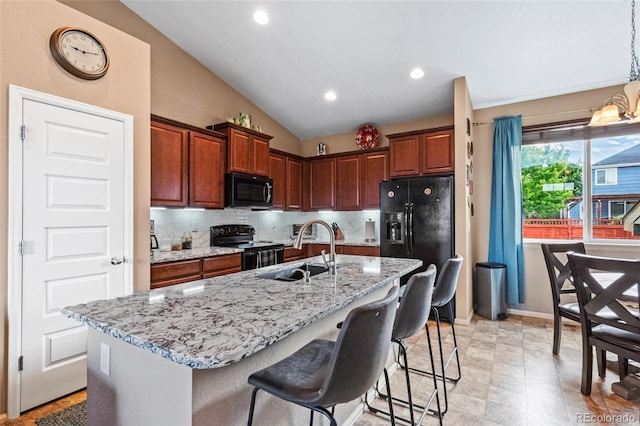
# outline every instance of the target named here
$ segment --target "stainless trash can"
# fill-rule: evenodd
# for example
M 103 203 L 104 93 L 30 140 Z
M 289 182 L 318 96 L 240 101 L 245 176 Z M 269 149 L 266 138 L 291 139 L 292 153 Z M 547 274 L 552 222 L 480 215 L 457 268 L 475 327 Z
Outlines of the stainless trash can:
M 476 311 L 479 315 L 492 320 L 498 319 L 502 320 L 506 319 L 507 308 L 506 303 L 506 265 L 500 263 L 490 262 L 480 262 L 476 264 L 476 278 L 474 288 L 474 298 L 476 301 Z

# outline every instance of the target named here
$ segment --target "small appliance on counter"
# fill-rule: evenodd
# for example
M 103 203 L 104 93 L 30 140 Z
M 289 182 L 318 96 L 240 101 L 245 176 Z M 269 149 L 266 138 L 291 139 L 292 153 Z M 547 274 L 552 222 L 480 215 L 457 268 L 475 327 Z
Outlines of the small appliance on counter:
M 158 239 L 157 238 L 155 234 L 155 231 L 154 220 L 150 220 L 150 252 L 153 257 L 153 250 L 155 249 L 159 249 Z
M 364 241 L 368 243 L 371 243 L 376 241 L 375 225 L 375 221 L 374 221 L 371 219 L 365 222 L 365 234 Z
M 231 247 L 244 249 L 241 266 L 243 271 L 278 264 L 284 262 L 284 244 L 280 244 L 266 241 L 254 241 L 255 230 L 254 226 L 242 224 L 231 224 L 227 225 L 210 226 L 210 246 L 214 246 Z
M 312 224 L 305 229 L 303 235 L 302 239 L 317 239 L 317 224 Z M 290 237 L 292 240 L 296 239 L 303 224 L 290 224 Z

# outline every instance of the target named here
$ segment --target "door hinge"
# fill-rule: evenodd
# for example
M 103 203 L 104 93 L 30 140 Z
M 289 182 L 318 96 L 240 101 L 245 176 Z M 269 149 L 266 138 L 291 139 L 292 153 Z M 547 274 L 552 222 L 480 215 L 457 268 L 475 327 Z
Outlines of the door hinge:
M 24 143 L 26 136 L 26 126 L 23 124 L 21 127 L 21 139 Z
M 22 256 L 24 256 L 24 240 L 20 240 L 19 245 L 19 254 Z
M 23 356 L 20 356 L 18 360 L 18 371 L 23 371 Z

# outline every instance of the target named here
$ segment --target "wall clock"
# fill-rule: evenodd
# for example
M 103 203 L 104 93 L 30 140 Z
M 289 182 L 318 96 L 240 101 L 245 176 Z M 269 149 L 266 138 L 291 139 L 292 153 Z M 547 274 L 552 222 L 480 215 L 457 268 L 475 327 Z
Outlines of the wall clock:
M 98 38 L 84 29 L 73 27 L 61 27 L 53 32 L 50 38 L 50 50 L 55 60 L 68 72 L 77 77 L 89 80 L 95 80 L 104 76 L 107 72 L 109 65 L 109 58 L 105 48 Z

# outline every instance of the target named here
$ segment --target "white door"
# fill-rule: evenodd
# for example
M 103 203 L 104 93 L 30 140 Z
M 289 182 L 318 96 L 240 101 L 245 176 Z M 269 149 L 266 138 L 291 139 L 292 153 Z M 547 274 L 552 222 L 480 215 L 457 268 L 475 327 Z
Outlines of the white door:
M 124 295 L 126 289 L 123 259 L 125 252 L 125 163 L 124 145 L 125 129 L 122 121 L 24 98 L 22 106 L 24 130 L 22 177 L 22 366 L 20 388 L 20 412 L 82 388 L 86 386 L 86 357 L 87 335 L 86 328 L 75 321 L 64 317 L 58 312 L 61 307 Z

